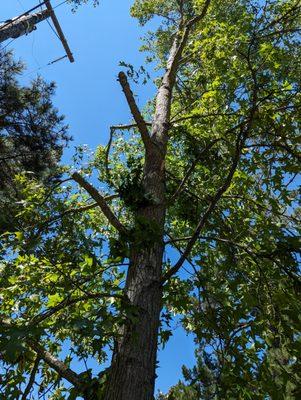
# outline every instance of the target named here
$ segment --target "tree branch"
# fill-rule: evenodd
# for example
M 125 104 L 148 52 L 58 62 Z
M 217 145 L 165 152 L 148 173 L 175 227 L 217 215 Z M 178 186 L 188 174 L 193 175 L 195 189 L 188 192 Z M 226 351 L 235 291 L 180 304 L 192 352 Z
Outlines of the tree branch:
M 175 39 L 167 65 L 167 73 L 174 75 L 175 72 L 182 55 L 185 46 L 190 32 L 194 25 L 195 25 L 199 22 L 206 16 L 211 0 L 206 0 L 203 8 L 200 14 L 194 17 L 189 21 L 188 21 L 186 25 L 180 42 L 178 42 L 178 38 Z
M 190 29 L 192 27 L 206 16 L 211 0 L 206 0 L 203 8 L 201 14 L 198 15 L 194 17 L 187 23 L 187 27 Z
M 38 316 L 33 317 L 29 324 L 38 324 L 58 312 L 64 309 L 65 308 L 78 303 L 82 301 L 85 301 L 90 299 L 109 298 L 117 298 L 122 300 L 125 301 L 126 299 L 124 296 L 116 294 L 106 293 L 88 293 L 85 295 L 80 297 L 74 298 L 72 298 L 68 297 L 61 302 L 55 306 L 50 308 L 42 313 L 37 315 Z
M 80 378 L 78 374 L 77 374 L 68 367 L 61 361 L 55 357 L 49 352 L 42 347 L 39 343 L 31 339 L 27 339 L 26 341 L 33 351 L 37 354 L 39 358 L 43 359 L 45 362 L 47 364 L 59 374 L 59 376 L 65 379 L 76 387 L 82 390 L 84 384 Z
M 105 165 L 107 177 L 107 178 L 110 182 L 110 173 L 108 165 L 109 165 L 109 156 L 112 144 L 114 132 L 117 130 L 127 130 L 135 128 L 138 128 L 137 122 L 133 124 L 119 125 L 115 125 L 110 127 L 110 135 L 108 143 L 106 147 L 105 158 Z M 151 126 L 151 123 L 147 122 L 145 122 L 146 126 Z
M 195 24 L 201 20 L 206 14 L 211 0 L 206 0 L 201 14 L 193 18 L 182 28 L 181 23 L 173 41 L 167 62 L 166 71 L 164 75 L 157 95 L 156 102 L 154 121 L 152 128 L 152 132 L 151 136 L 155 139 L 156 143 L 159 144 L 165 148 L 168 140 L 168 133 L 170 126 L 170 114 L 172 94 L 176 79 L 176 73 L 186 44 L 191 30 Z
M 101 209 L 103 213 L 114 228 L 115 227 L 120 233 L 124 234 L 127 234 L 128 232 L 126 228 L 119 220 L 108 205 L 104 197 L 87 181 L 78 173 L 77 172 L 73 173 L 72 178 L 73 179 L 82 187 L 88 192 L 98 205 Z
M 83 389 L 83 383 L 78 374 L 73 371 L 62 362 L 41 346 L 36 340 L 28 338 L 24 338 L 24 340 L 31 349 L 36 353 L 38 358 L 41 359 L 58 373 L 60 377 L 65 379 L 79 389 Z M 13 329 L 15 326 L 10 319 L 4 317 L 0 319 L 1 325 L 9 329 Z
M 164 282 L 170 278 L 173 275 L 178 272 L 181 267 L 189 255 L 191 251 L 199 237 L 201 231 L 208 220 L 212 212 L 215 208 L 218 202 L 222 196 L 229 187 L 231 183 L 233 176 L 235 172 L 240 158 L 241 150 L 243 145 L 241 142 L 242 130 L 237 138 L 236 145 L 236 150 L 231 167 L 223 184 L 217 191 L 199 222 L 196 228 L 194 233 L 188 242 L 186 247 L 181 256 L 174 266 L 163 276 L 162 281 Z
M 147 124 L 144 119 L 137 105 L 132 91 L 129 84 L 125 73 L 121 71 L 118 75 L 118 80 L 121 86 L 124 93 L 133 117 L 136 123 L 146 150 L 147 150 L 152 143 L 147 126 Z
M 184 186 L 189 178 L 190 177 L 199 161 L 201 160 L 205 153 L 209 151 L 217 142 L 221 140 L 222 139 L 216 139 L 205 147 L 200 153 L 187 171 L 185 175 L 180 184 L 173 195 L 169 201 L 172 202 L 174 201 L 177 196 L 181 193 Z
M 37 355 L 30 375 L 28 383 L 23 393 L 21 400 L 27 400 L 27 398 L 35 382 L 35 377 L 38 370 L 39 365 L 41 358 L 38 356 Z

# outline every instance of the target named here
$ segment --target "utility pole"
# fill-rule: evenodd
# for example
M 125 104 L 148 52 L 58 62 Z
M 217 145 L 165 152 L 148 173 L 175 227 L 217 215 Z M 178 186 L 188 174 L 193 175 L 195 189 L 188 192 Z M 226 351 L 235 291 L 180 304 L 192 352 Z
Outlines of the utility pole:
M 0 25 L 0 43 L 10 38 L 17 38 L 21 36 L 29 33 L 36 29 L 35 25 L 42 21 L 46 19 L 50 16 L 50 11 L 47 9 L 33 14 L 29 14 L 14 18 L 11 20 L 5 22 L 4 24 Z
M 68 57 L 70 62 L 72 63 L 75 61 L 74 60 L 73 56 L 69 47 L 66 39 L 60 26 L 59 22 L 51 5 L 50 0 L 45 0 L 45 4 L 50 14 L 52 21 L 60 39 Z
M 15 39 L 23 35 L 26 35 L 36 29 L 36 24 L 45 20 L 50 17 L 56 30 L 58 36 L 65 50 L 70 62 L 72 63 L 74 62 L 74 58 L 68 44 L 61 27 L 49 0 L 44 0 L 42 3 L 34 7 L 28 11 L 21 15 L 12 19 L 7 21 L 0 25 L 0 43 L 6 40 L 11 38 Z M 46 5 L 46 9 L 38 12 L 31 13 L 44 4 Z

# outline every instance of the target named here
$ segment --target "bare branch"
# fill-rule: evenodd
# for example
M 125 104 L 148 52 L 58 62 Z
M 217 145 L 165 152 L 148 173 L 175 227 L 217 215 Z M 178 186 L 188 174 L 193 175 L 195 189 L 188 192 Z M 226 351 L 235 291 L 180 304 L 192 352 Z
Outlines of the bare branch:
M 105 165 L 106 169 L 107 179 L 110 180 L 110 173 L 108 165 L 109 165 L 109 156 L 113 139 L 114 132 L 117 130 L 129 130 L 134 128 L 138 128 L 138 126 L 135 122 L 134 124 L 119 125 L 115 125 L 110 127 L 110 135 L 108 143 L 106 147 L 105 160 Z M 145 122 L 146 126 L 151 126 L 151 123 L 147 122 Z
M 75 172 L 72 176 L 73 179 L 82 187 L 87 191 L 96 202 L 101 209 L 103 213 L 114 228 L 115 227 L 120 233 L 124 234 L 127 234 L 128 232 L 126 228 L 119 220 L 113 212 L 107 203 L 105 199 L 98 191 L 98 190 L 82 177 L 79 173 Z
M 177 242 L 186 241 L 190 239 L 192 237 L 182 238 L 176 238 L 176 239 L 171 236 L 171 235 L 167 233 L 166 235 L 169 237 L 169 240 L 164 242 L 166 244 L 172 244 L 175 248 L 181 255 L 183 254 L 183 250 L 177 245 Z M 195 268 L 195 266 L 189 258 L 190 257 L 186 257 L 186 261 L 194 268 Z
M 229 116 L 238 115 L 238 113 L 233 111 L 228 113 L 220 112 L 205 114 L 200 114 L 188 115 L 181 117 L 180 117 L 177 119 L 173 119 L 171 120 L 172 124 L 176 124 L 183 121 L 187 120 L 202 119 L 213 117 L 224 116 Z
M 277 147 L 285 151 L 286 152 L 298 161 L 301 162 L 301 153 L 297 151 L 299 150 L 298 149 L 294 149 L 290 146 L 284 143 L 277 142 L 269 143 L 259 142 L 261 143 L 256 143 L 248 145 L 245 145 L 245 148 L 249 148 L 264 147 L 270 148 Z
M 148 131 L 147 124 L 144 119 L 137 105 L 132 91 L 130 87 L 125 73 L 121 71 L 118 75 L 118 79 L 127 100 L 130 110 L 139 130 L 143 142 L 146 149 L 150 146 L 152 142 Z

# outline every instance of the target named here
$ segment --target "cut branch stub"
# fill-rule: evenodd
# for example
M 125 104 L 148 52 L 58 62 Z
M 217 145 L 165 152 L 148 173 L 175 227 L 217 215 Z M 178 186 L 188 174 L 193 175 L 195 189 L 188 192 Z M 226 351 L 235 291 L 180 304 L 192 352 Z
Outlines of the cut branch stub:
M 146 150 L 149 148 L 152 143 L 147 126 L 147 124 L 144 119 L 137 105 L 132 91 L 129 84 L 125 73 L 121 71 L 118 75 L 118 81 L 119 81 L 126 98 L 128 104 L 133 117 L 136 123 Z

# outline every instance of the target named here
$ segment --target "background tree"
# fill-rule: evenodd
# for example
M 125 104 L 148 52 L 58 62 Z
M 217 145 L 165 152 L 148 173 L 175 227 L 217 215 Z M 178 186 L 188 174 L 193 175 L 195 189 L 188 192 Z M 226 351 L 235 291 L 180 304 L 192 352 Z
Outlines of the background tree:
M 157 95 L 143 114 L 138 108 L 126 74 L 122 72 L 117 76 L 133 118 L 126 126 L 112 126 L 109 144 L 106 148 L 100 146 L 95 157 L 88 166 L 69 175 L 74 182 L 55 189 L 49 194 L 33 180 L 19 179 L 26 201 L 20 213 L 25 229 L 7 237 L 2 270 L 2 331 L 1 348 L 6 386 L 3 390 L 7 398 L 18 398 L 30 393 L 36 381 L 40 394 L 52 389 L 52 399 L 83 397 L 87 399 L 122 400 L 151 400 L 154 395 L 157 345 L 168 339 L 173 318 L 177 316 L 186 330 L 194 334 L 197 352 L 197 364 L 192 370 L 184 369 L 185 384 L 181 382 L 163 398 L 170 399 L 298 399 L 300 392 L 300 270 L 298 264 L 300 213 L 298 207 L 299 194 L 295 179 L 299 170 L 300 94 L 300 3 L 295 1 L 215 0 L 168 1 L 136 0 L 131 12 L 143 24 L 155 17 L 160 27 L 145 38 L 144 48 L 163 73 L 157 81 Z M 70 360 L 94 358 L 101 364 L 112 353 L 111 367 L 106 370 L 77 372 L 70 369 Z M 170 245 L 178 251 L 180 257 L 175 262 L 167 258 Z M 62 361 L 61 348 L 70 348 L 70 354 Z M 99 190 L 89 182 L 95 182 L 99 181 Z M 131 66 L 128 75 L 134 76 Z
M 0 201 L 1 207 L 0 228 L 2 232 L 8 229 L 14 229 L 13 226 L 17 223 L 15 218 L 17 211 L 16 202 L 21 200 L 18 187 L 14 179 L 17 174 L 28 172 L 38 179 L 45 182 L 58 173 L 57 169 L 58 163 L 61 157 L 63 148 L 69 139 L 67 135 L 67 126 L 63 124 L 63 118 L 54 107 L 52 103 L 55 87 L 54 83 L 48 84 L 39 77 L 28 86 L 21 86 L 17 79 L 22 73 L 24 66 L 19 62 L 13 60 L 11 53 L 1 50 L 0 55 Z

